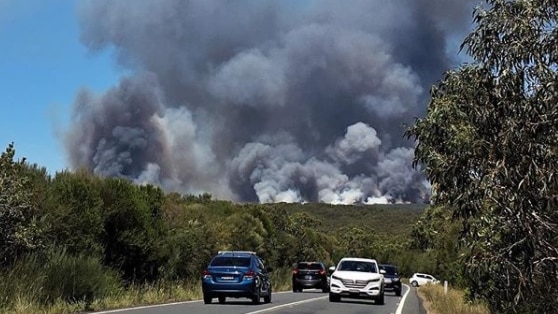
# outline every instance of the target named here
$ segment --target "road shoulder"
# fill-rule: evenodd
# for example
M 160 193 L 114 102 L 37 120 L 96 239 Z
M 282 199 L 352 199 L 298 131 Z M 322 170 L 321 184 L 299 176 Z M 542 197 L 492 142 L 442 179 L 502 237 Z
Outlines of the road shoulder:
M 410 290 L 403 307 L 402 314 L 427 314 L 427 310 L 426 312 L 422 299 L 419 297 L 418 293 L 417 288 L 413 287 L 410 287 Z

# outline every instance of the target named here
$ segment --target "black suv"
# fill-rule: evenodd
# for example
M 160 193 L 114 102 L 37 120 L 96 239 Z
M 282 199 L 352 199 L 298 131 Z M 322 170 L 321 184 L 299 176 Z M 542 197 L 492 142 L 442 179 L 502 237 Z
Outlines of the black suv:
M 218 297 L 219 303 L 224 303 L 227 297 L 232 297 L 236 298 L 243 297 L 250 298 L 254 304 L 259 304 L 262 296 L 265 303 L 271 302 L 272 292 L 272 287 L 269 273 L 272 269 L 264 266 L 262 260 L 257 256 L 255 252 L 247 251 L 220 251 L 217 255 L 213 257 L 206 270 L 203 271 L 202 279 L 203 301 L 207 304 L 212 302 L 212 298 Z
M 292 286 L 293 292 L 301 292 L 305 289 L 315 288 L 322 289 L 323 292 L 329 292 L 328 277 L 327 270 L 325 266 L 322 262 L 298 262 L 292 272 Z
M 401 288 L 402 290 L 401 278 L 396 265 L 386 264 L 379 265 L 380 271 L 384 277 L 384 291 L 394 291 L 397 296 L 401 296 Z

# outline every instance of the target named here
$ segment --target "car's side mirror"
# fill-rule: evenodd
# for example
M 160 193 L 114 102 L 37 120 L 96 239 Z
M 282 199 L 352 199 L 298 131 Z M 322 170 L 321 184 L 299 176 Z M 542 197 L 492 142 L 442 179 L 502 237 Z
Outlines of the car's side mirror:
M 329 272 L 332 273 L 335 271 L 336 267 L 334 266 L 332 266 L 328 268 Z

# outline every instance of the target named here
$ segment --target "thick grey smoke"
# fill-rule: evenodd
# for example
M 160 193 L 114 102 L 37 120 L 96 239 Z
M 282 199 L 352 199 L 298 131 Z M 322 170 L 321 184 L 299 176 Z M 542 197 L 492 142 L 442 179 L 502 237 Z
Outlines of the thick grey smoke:
M 319 201 L 328 203 L 421 202 L 428 198 L 430 188 L 424 177 L 412 169 L 413 144 L 403 138 L 404 125 L 424 113 L 428 89 L 448 67 L 457 50 L 447 45 L 450 40 L 465 33 L 471 10 L 471 2 L 462 0 L 410 0 L 296 1 L 144 0 L 129 1 L 91 0 L 82 2 L 79 12 L 83 43 L 92 50 L 115 49 L 117 62 L 132 73 L 103 95 L 94 95 L 86 90 L 79 92 L 75 103 L 73 123 L 66 136 L 67 150 L 72 167 L 87 167 L 102 175 L 126 177 L 138 182 L 159 184 L 168 190 L 189 193 L 209 192 L 216 197 L 238 201 L 281 202 Z

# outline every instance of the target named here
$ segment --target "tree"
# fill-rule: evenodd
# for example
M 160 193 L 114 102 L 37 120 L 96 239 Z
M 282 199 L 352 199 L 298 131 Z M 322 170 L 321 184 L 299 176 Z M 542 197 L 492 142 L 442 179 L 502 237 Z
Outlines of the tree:
M 100 194 L 103 206 L 102 210 L 104 230 L 103 234 L 104 260 L 105 264 L 121 271 L 126 282 L 145 282 L 157 280 L 161 268 L 165 262 L 161 257 L 158 239 L 163 236 L 160 229 L 161 225 L 159 207 L 162 201 L 157 199 L 158 195 L 163 196 L 156 189 L 137 186 L 123 179 L 113 178 L 104 179 L 100 188 Z
M 48 232 L 54 246 L 58 247 L 62 246 L 71 254 L 83 254 L 89 256 L 102 256 L 103 252 L 102 240 L 104 229 L 104 224 L 102 211 L 103 203 L 100 194 L 100 188 L 101 184 L 99 179 L 84 171 L 70 172 L 65 171 L 57 173 L 49 185 L 48 213 L 46 217 L 49 227 Z
M 14 161 L 15 151 L 13 142 L 7 148 L 0 156 L 0 265 L 5 265 L 13 262 L 19 254 L 32 249 L 39 245 L 39 229 L 36 224 L 33 216 L 32 197 L 29 177 L 24 175 L 25 167 L 25 159 L 18 161 Z
M 465 260 L 465 274 L 469 283 L 471 295 L 485 299 L 494 312 L 549 312 L 558 307 L 558 177 L 558 31 L 558 2 L 547 0 L 486 0 L 486 6 L 476 8 L 473 15 L 476 27 L 465 39 L 462 45 L 474 61 L 448 73 L 433 89 L 426 117 L 418 120 L 407 132 L 407 136 L 416 138 L 415 165 L 421 164 L 433 187 L 433 204 L 451 207 L 453 217 L 462 222 L 462 239 L 469 250 Z

